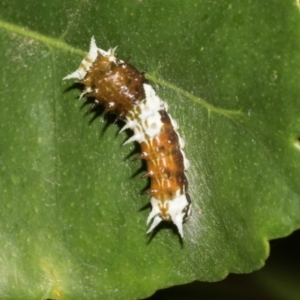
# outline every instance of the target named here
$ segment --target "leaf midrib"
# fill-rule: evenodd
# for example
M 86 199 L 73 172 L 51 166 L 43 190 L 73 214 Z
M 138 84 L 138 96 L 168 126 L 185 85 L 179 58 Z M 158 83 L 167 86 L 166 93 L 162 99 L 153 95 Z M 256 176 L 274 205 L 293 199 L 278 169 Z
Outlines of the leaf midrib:
M 70 46 L 61 39 L 49 37 L 28 29 L 28 28 L 16 25 L 0 20 L 0 28 L 1 28 L 19 35 L 30 38 L 42 43 L 46 46 L 63 50 L 78 55 L 82 57 L 86 55 L 86 51 Z M 229 110 L 214 106 L 207 102 L 203 99 L 192 94 L 182 89 L 167 81 L 159 79 L 155 74 L 147 73 L 147 77 L 152 81 L 177 93 L 180 95 L 185 97 L 195 103 L 199 104 L 207 109 L 208 113 L 214 113 L 222 115 L 231 120 L 232 120 L 236 117 L 239 117 L 245 115 L 241 110 Z

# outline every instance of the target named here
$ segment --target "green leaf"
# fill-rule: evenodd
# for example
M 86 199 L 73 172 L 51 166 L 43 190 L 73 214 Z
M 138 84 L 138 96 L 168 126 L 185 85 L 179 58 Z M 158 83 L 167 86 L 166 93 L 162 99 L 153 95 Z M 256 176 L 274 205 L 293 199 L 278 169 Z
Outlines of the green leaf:
M 223 279 L 229 272 L 238 273 L 250 272 L 262 267 L 269 251 L 268 240 L 286 235 L 300 227 L 300 170 L 300 109 L 298 103 L 300 92 L 299 78 L 300 66 L 300 24 L 299 7 L 296 1 L 157 1 L 56 1 L 4 1 L 0 3 L 1 86 L 0 177 L 1 201 L 0 216 L 0 299 L 136 299 L 148 296 L 158 289 L 195 280 L 214 281 Z M 163 225 L 151 238 L 145 234 L 149 199 L 138 196 L 148 183 L 134 175 L 144 165 L 129 162 L 128 156 L 139 148 L 135 145 L 121 147 L 127 134 L 117 134 L 120 127 L 99 117 L 93 119 L 84 100 L 77 101 L 80 90 L 70 82 L 63 82 L 62 78 L 77 68 L 88 47 L 92 34 L 96 39 L 98 46 L 104 49 L 118 45 L 118 58 L 125 59 L 130 55 L 132 64 L 145 71 L 161 98 L 168 102 L 170 115 L 180 123 L 180 132 L 186 143 L 185 152 L 192 165 L 188 173 L 190 192 L 193 202 L 193 217 L 184 227 L 185 238 L 182 243 L 173 227 Z

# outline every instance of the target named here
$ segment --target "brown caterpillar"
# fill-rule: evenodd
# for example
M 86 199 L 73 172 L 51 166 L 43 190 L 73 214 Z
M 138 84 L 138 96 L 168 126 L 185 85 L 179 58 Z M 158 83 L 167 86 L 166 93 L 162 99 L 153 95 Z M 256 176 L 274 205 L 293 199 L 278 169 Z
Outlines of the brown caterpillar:
M 188 184 L 185 172 L 190 165 L 183 152 L 184 143 L 177 132 L 178 127 L 176 123 L 167 112 L 167 104 L 160 99 L 152 87 L 148 84 L 145 75 L 126 61 L 119 60 L 115 55 L 115 49 L 103 50 L 97 47 L 94 38 L 92 38 L 88 55 L 83 59 L 78 69 L 63 79 L 69 79 L 74 78 L 86 86 L 80 97 L 85 95 L 96 98 L 92 108 L 98 105 L 105 105 L 105 112 L 113 112 L 127 124 L 120 131 L 130 128 L 135 133 L 126 143 L 136 141 L 140 143 L 141 153 L 138 158 L 146 160 L 148 172 L 143 177 L 150 177 L 151 181 L 150 189 L 145 192 L 151 196 L 152 210 L 147 220 L 147 224 L 153 221 L 147 233 L 151 232 L 161 221 L 171 221 L 177 226 L 180 236 L 183 237 L 182 225 L 189 217 L 191 213 L 191 201 L 187 192 Z

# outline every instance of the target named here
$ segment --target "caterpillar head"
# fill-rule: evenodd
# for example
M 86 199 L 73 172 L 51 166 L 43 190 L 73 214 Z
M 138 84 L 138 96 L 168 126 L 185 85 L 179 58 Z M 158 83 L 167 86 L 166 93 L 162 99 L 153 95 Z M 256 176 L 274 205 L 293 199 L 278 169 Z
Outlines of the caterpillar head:
M 171 200 L 158 200 L 153 197 L 151 198 L 152 210 L 147 220 L 148 225 L 153 219 L 153 221 L 147 233 L 149 233 L 162 221 L 169 221 L 173 222 L 176 226 L 181 237 L 183 237 L 183 233 L 182 224 L 187 221 L 191 214 L 191 200 L 188 194 L 179 195 L 175 198 Z
M 145 98 L 145 94 L 143 85 L 147 82 L 143 72 L 140 72 L 127 61 L 119 60 L 115 55 L 116 48 L 110 49 L 107 51 L 101 49 L 97 47 L 94 37 L 92 37 L 89 52 L 81 62 L 77 70 L 63 78 L 64 80 L 69 79 L 76 79 L 85 86 L 85 88 L 80 97 L 86 96 L 95 98 L 95 101 L 91 108 L 92 109 L 98 105 L 102 105 L 106 108 L 104 112 L 112 112 L 116 114 L 121 118 L 125 117 L 128 112 L 138 103 Z

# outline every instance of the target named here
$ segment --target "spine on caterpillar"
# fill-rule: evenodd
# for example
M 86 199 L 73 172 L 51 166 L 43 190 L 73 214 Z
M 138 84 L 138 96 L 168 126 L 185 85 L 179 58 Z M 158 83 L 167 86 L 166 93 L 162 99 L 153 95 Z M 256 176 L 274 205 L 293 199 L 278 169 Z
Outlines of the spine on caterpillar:
M 187 192 L 188 184 L 185 172 L 189 167 L 189 163 L 183 151 L 184 143 L 177 131 L 178 126 L 168 113 L 167 104 L 159 98 L 154 89 L 148 83 L 143 73 L 139 71 L 127 61 L 118 60 L 115 55 L 115 48 L 107 51 L 98 48 L 92 36 L 89 52 L 76 71 L 68 75 L 63 79 L 76 79 L 86 87 L 79 98 L 85 95 L 95 98 L 92 108 L 98 105 L 104 105 L 106 112 L 113 112 L 127 124 L 120 130 L 131 129 L 134 134 L 126 143 L 137 141 L 141 147 L 141 153 L 138 158 L 146 160 L 147 166 L 147 172 L 143 177 L 150 177 L 150 189 L 145 192 L 151 196 L 152 210 L 147 220 L 147 224 L 152 223 L 147 233 L 151 232 L 161 221 L 169 221 L 175 224 L 181 237 L 183 237 L 183 231 L 182 224 L 191 216 L 191 200 Z

